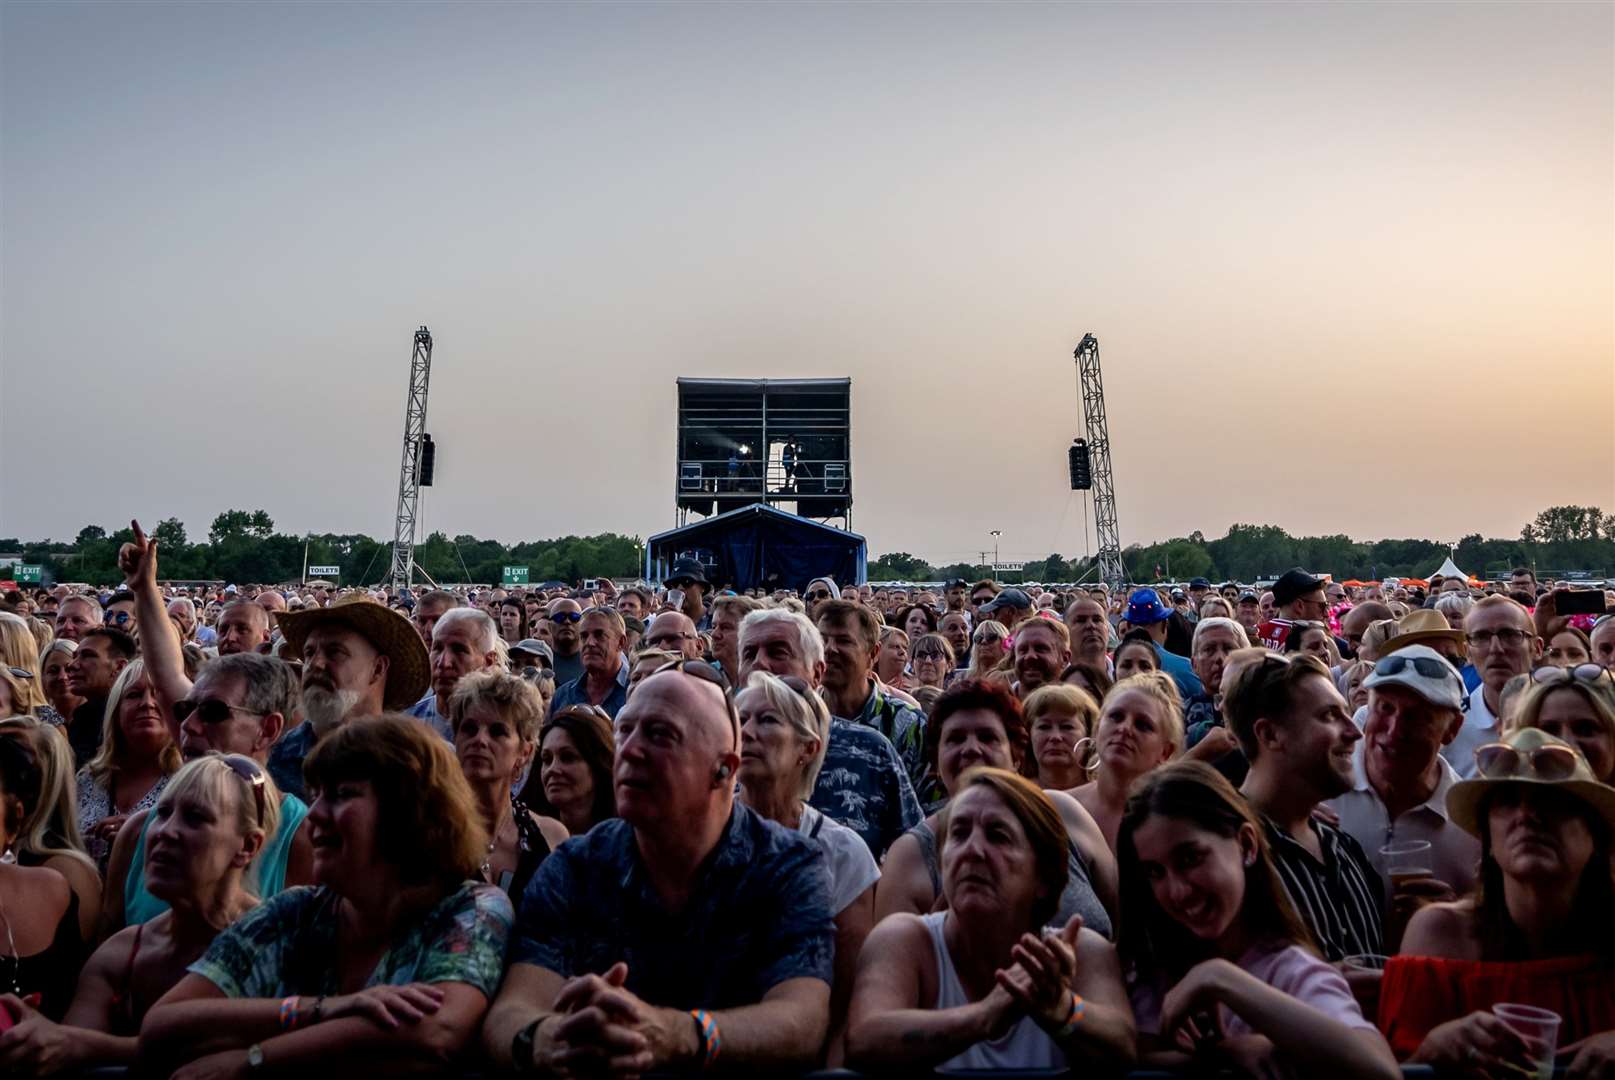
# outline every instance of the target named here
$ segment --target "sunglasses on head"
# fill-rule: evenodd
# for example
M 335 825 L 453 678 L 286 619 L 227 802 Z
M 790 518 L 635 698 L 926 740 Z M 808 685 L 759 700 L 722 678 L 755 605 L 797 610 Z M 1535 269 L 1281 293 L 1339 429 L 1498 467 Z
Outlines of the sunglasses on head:
M 575 623 L 580 622 L 583 616 L 583 612 L 559 611 L 549 615 L 548 618 L 553 622 L 558 623 Z
M 1531 682 L 1538 684 L 1550 684 L 1573 681 L 1588 684 L 1593 684 L 1609 681 L 1615 681 L 1615 675 L 1597 663 L 1586 663 L 1570 667 L 1560 667 L 1547 665 L 1534 669 L 1530 675 Z
M 205 726 L 215 726 L 229 719 L 232 713 L 238 712 L 250 716 L 261 715 L 244 708 L 231 705 L 217 698 L 209 698 L 201 700 L 183 699 L 174 702 L 171 710 L 176 723 L 183 725 L 192 714 L 196 714 Z
M 1375 664 L 1374 673 L 1379 676 L 1393 676 L 1411 666 L 1417 674 L 1425 678 L 1440 679 L 1451 679 L 1454 674 L 1450 664 L 1445 661 L 1422 657 L 1411 657 L 1394 654 L 1380 660 Z
M 1487 779 L 1506 779 L 1529 775 L 1543 781 L 1563 781 L 1576 774 L 1579 757 L 1578 752 L 1566 745 L 1545 745 L 1525 753 L 1505 743 L 1493 743 L 1479 747 L 1474 751 L 1479 775 Z
M 255 822 L 262 823 L 265 814 L 266 780 L 262 767 L 252 759 L 240 754 L 222 755 L 221 760 L 253 791 L 256 811 Z
M 712 684 L 718 687 L 723 695 L 727 711 L 731 720 L 734 736 L 734 746 L 737 751 L 740 745 L 740 725 L 732 685 L 722 670 L 705 661 L 700 659 L 685 658 L 668 664 L 658 669 L 657 673 L 674 670 Z
M 32 680 L 35 676 L 31 671 L 18 667 L 12 666 L 8 666 L 9 674 L 14 678 L 21 680 Z

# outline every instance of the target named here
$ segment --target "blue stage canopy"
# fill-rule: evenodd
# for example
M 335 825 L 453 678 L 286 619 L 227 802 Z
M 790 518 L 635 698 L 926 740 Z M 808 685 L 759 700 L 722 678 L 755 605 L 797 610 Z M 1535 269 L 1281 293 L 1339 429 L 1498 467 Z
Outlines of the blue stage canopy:
M 661 582 L 679 558 L 696 558 L 704 565 L 709 579 L 718 587 L 802 590 L 812 578 L 829 575 L 840 585 L 865 583 L 867 571 L 867 545 L 863 537 L 759 502 L 650 537 L 646 546 L 646 579 Z

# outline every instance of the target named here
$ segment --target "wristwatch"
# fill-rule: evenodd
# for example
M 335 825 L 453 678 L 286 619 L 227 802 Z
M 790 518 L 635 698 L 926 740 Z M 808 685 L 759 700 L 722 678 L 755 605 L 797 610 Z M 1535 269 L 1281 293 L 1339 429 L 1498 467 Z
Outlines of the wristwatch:
M 264 1065 L 265 1059 L 261 1046 L 255 1043 L 248 1047 L 246 1053 L 246 1059 L 249 1069 L 256 1070 L 260 1068 Z
M 532 1072 L 535 1066 L 534 1047 L 536 1032 L 545 1017 L 540 1017 L 522 1028 L 513 1038 L 511 1050 L 513 1068 L 519 1072 Z

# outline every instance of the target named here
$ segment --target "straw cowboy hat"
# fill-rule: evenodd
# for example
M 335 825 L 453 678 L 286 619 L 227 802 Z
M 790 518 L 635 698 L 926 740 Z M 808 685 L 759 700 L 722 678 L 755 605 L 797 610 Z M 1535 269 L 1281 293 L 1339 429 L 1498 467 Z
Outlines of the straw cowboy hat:
M 430 660 L 423 641 L 413 625 L 406 617 L 363 594 L 356 593 L 338 598 L 326 607 L 309 607 L 299 611 L 276 612 L 276 623 L 283 636 L 286 655 L 301 659 L 308 635 L 317 627 L 337 626 L 349 629 L 360 635 L 389 660 L 383 707 L 390 710 L 406 709 L 420 700 L 430 685 Z
M 1583 802 L 1615 833 L 1615 789 L 1595 780 L 1584 757 L 1568 744 L 1537 728 L 1522 728 L 1500 741 L 1515 752 L 1494 751 L 1493 763 L 1474 779 L 1461 781 L 1448 790 L 1447 809 L 1449 818 L 1468 833 L 1479 837 L 1485 824 L 1480 818 L 1480 809 L 1485 797 L 1498 787 L 1509 784 L 1534 784 L 1552 787 Z M 1477 760 L 1495 744 L 1477 749 Z M 1549 751 L 1538 760 L 1539 751 Z
M 1466 637 L 1462 631 L 1452 628 L 1445 615 L 1433 609 L 1419 609 L 1411 612 L 1398 621 L 1396 633 L 1379 646 L 1378 655 L 1383 656 L 1409 645 L 1426 643 L 1438 640 L 1448 641 L 1457 645 L 1461 652 L 1466 651 Z

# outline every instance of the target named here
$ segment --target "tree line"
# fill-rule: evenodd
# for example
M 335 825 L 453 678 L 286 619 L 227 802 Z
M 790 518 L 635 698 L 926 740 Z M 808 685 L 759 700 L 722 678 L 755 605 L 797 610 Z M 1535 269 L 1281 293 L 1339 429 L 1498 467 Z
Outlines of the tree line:
M 1354 540 L 1344 535 L 1294 537 L 1278 526 L 1236 524 L 1221 538 L 1207 539 L 1202 533 L 1124 548 L 1123 562 L 1131 581 L 1186 580 L 1196 577 L 1249 582 L 1273 577 L 1294 566 L 1333 574 L 1337 580 L 1422 576 L 1432 573 L 1449 554 L 1463 571 L 1486 578 L 1521 565 L 1549 573 L 1585 570 L 1595 576 L 1615 576 L 1615 516 L 1595 507 L 1559 506 L 1545 509 L 1523 527 L 1518 539 L 1486 539 L 1477 533 L 1462 537 L 1454 550 L 1444 542 L 1422 539 Z M 984 576 L 985 566 L 962 563 L 935 567 L 907 552 L 886 553 L 870 565 L 871 580 L 933 581 Z M 1044 582 L 1075 581 L 1094 576 L 1092 559 L 1055 555 L 1023 564 L 1022 580 Z
M 383 581 L 390 568 L 391 542 L 360 534 L 319 533 L 300 535 L 277 532 L 270 516 L 263 510 L 248 511 L 231 509 L 216 516 L 205 540 L 192 543 L 181 520 L 166 518 L 147 530 L 159 543 L 161 573 L 165 580 L 223 581 L 229 583 L 277 583 L 301 581 L 306 557 L 308 566 L 337 566 L 342 585 L 374 585 Z M 591 576 L 633 577 L 642 573 L 644 550 L 641 539 L 611 533 L 522 542 L 510 546 L 464 534 L 451 537 L 438 530 L 415 546 L 415 564 L 434 580 L 443 584 L 499 582 L 505 566 L 528 566 L 530 583 L 552 580 L 575 582 Z M 0 553 L 20 553 L 22 563 L 43 565 L 48 580 L 112 584 L 123 580 L 116 566 L 116 551 L 133 536 L 127 526 L 110 532 L 99 525 L 87 525 L 72 542 L 36 541 L 0 537 Z
M 1416 538 L 1357 542 L 1344 535 L 1293 537 L 1277 526 L 1237 524 L 1221 538 L 1207 540 L 1201 533 L 1125 548 L 1122 558 L 1132 581 L 1186 580 L 1195 576 L 1248 582 L 1277 575 L 1292 565 L 1364 580 L 1427 575 L 1450 553 L 1447 543 Z M 382 581 L 389 569 L 391 542 L 359 534 L 290 534 L 277 532 L 268 512 L 231 509 L 216 516 L 205 540 L 192 543 L 181 520 L 163 519 L 150 532 L 159 541 L 164 579 L 262 583 L 295 581 L 302 578 L 306 548 L 308 566 L 339 566 L 342 585 L 373 585 Z M 576 582 L 588 577 L 637 577 L 642 571 L 645 550 L 640 538 L 609 533 L 506 544 L 465 534 L 451 537 L 438 530 L 415 547 L 416 563 L 434 580 L 446 584 L 499 582 L 504 566 L 527 566 L 531 583 L 553 580 Z M 1451 553 L 1458 565 L 1474 575 L 1489 576 L 1523 565 L 1554 573 L 1581 569 L 1597 576 L 1615 576 L 1615 516 L 1593 507 L 1561 506 L 1543 510 L 1513 539 L 1484 539 L 1479 533 L 1463 537 Z M 122 580 L 115 563 L 119 546 L 131 538 L 130 530 L 87 525 L 71 543 L 0 538 L 0 553 L 20 553 L 23 563 L 44 565 L 48 580 L 112 584 Z M 869 563 L 871 581 L 932 581 L 986 576 L 987 568 L 970 562 L 936 566 L 905 552 L 890 552 Z M 1024 564 L 1023 581 L 1075 581 L 1094 576 L 1091 559 L 1055 554 Z

